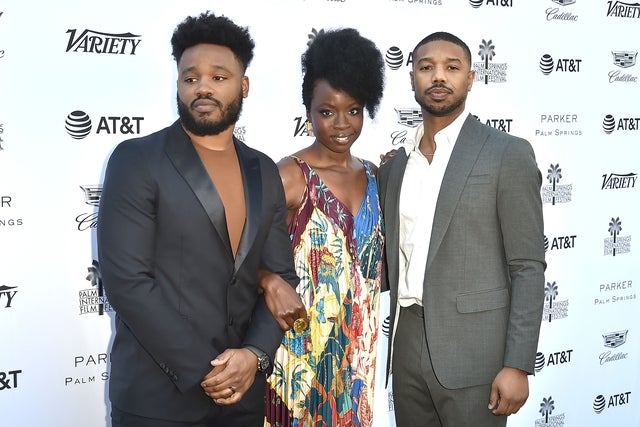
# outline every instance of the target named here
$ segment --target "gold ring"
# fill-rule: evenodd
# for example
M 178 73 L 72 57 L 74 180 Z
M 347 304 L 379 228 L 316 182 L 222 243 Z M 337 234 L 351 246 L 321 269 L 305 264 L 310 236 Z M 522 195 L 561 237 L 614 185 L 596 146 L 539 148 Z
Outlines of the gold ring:
M 299 318 L 294 321 L 294 323 L 293 327 L 295 332 L 299 334 L 308 328 L 308 323 L 307 319 L 303 318 Z

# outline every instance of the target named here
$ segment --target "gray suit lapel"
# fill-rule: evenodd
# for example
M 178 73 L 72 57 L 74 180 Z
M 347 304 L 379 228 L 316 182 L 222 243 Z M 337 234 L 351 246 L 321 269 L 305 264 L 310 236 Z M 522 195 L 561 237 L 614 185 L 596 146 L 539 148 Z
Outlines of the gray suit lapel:
M 404 173 L 408 158 L 405 151 L 402 147 L 397 154 L 390 160 L 388 177 L 384 191 L 382 203 L 383 207 L 385 226 L 385 251 L 387 251 L 387 268 L 389 273 L 388 277 L 395 282 L 388 285 L 397 287 L 397 280 L 399 268 L 399 226 L 400 222 L 399 213 L 399 199 Z
M 426 268 L 428 270 L 441 244 L 468 178 L 488 135 L 481 124 L 470 114 L 466 119 L 454 147 L 444 175 L 438 198 L 435 212 Z
M 195 149 L 178 121 L 176 121 L 172 126 L 168 135 L 166 150 L 167 155 L 174 165 L 179 174 L 183 177 L 190 187 L 205 210 L 224 245 L 230 257 L 232 257 L 231 245 L 227 228 L 224 207 L 220 197 L 211 180 L 211 179 Z

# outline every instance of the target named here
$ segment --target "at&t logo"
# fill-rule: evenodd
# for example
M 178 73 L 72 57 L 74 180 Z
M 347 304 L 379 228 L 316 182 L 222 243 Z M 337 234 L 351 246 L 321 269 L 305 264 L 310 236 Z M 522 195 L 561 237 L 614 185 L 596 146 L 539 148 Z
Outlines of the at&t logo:
M 554 366 L 571 362 L 571 356 L 574 350 L 570 349 L 551 353 L 546 358 L 544 353 L 540 352 L 536 354 L 535 366 L 534 368 L 536 372 L 540 372 L 545 366 Z
M 22 373 L 22 370 L 13 370 L 9 371 L 0 371 L 0 391 L 8 390 L 10 389 L 14 389 L 18 387 L 18 374 Z
M 513 7 L 513 1 L 511 0 L 469 0 L 469 4 L 474 8 L 479 8 L 483 5 L 485 4 L 489 6 L 509 7 Z
M 605 133 L 610 134 L 616 131 L 622 130 L 623 131 L 637 131 L 640 127 L 640 117 L 632 118 L 624 118 L 616 119 L 612 114 L 608 114 L 604 117 L 602 126 Z
M 599 395 L 594 399 L 593 403 L 593 407 L 594 411 L 598 414 L 602 413 L 605 409 L 613 407 L 621 406 L 630 403 L 630 397 L 631 391 L 611 395 L 608 399 L 603 395 Z
M 109 134 L 134 135 L 140 134 L 141 130 L 141 123 L 145 117 L 113 116 L 102 116 L 99 120 L 95 133 L 98 134 L 104 133 Z M 86 112 L 79 110 L 75 110 L 68 115 L 65 121 L 65 129 L 70 136 L 75 139 L 83 139 L 90 134 L 93 126 L 91 119 Z
M 561 58 L 556 60 L 549 54 L 544 54 L 541 58 L 539 63 L 539 67 L 541 71 L 544 75 L 548 75 L 555 71 L 556 72 L 569 72 L 571 73 L 580 72 L 580 65 L 582 61 L 581 59 L 573 59 Z

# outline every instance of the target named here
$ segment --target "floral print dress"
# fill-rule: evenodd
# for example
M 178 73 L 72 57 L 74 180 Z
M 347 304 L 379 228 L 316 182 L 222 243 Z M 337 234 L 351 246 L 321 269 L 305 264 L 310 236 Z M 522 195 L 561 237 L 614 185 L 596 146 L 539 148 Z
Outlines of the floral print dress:
M 273 373 L 268 379 L 265 426 L 332 426 L 370 426 L 372 421 L 373 390 L 378 326 L 378 308 L 383 240 L 383 224 L 380 212 L 376 179 L 370 165 L 363 161 L 368 181 L 365 197 L 355 217 L 330 191 L 311 167 L 301 159 L 294 157 L 305 175 L 306 188 L 302 204 L 290 223 L 289 230 L 293 245 L 296 270 L 301 279 L 297 289 L 307 309 L 309 317 L 309 328 L 299 334 L 292 329 L 287 331 L 276 354 Z

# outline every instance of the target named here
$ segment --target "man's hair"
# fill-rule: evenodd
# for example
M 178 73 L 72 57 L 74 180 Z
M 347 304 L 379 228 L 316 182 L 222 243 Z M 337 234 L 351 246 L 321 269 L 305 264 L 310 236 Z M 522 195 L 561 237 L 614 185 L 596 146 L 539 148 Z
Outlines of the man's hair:
M 384 80 L 384 62 L 380 51 L 372 41 L 361 36 L 357 30 L 350 28 L 336 30 L 321 31 L 309 46 L 302 58 L 302 70 L 304 74 L 302 86 L 302 99 L 307 111 L 309 111 L 315 85 L 318 80 L 325 80 L 335 89 L 343 91 L 364 105 L 373 120 L 383 94 Z
M 255 44 L 246 27 L 241 27 L 236 24 L 225 16 L 217 16 L 213 13 L 208 11 L 202 13 L 197 17 L 191 16 L 184 19 L 175 29 L 171 41 L 173 57 L 178 63 L 185 50 L 198 44 L 205 43 L 218 45 L 228 47 L 233 53 L 236 58 L 242 65 L 245 72 L 253 57 L 253 51 Z
M 415 57 L 419 48 L 424 45 L 431 42 L 436 41 L 445 41 L 450 42 L 457 45 L 462 48 L 464 52 L 469 66 L 471 67 L 471 53 L 469 48 L 466 43 L 456 36 L 447 32 L 434 32 L 423 39 L 417 44 L 413 50 L 412 54 L 415 64 Z

